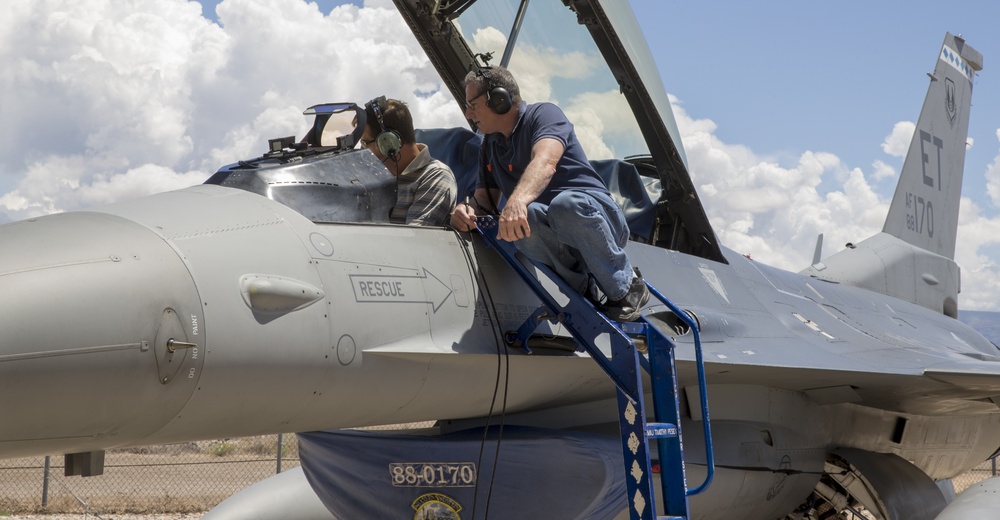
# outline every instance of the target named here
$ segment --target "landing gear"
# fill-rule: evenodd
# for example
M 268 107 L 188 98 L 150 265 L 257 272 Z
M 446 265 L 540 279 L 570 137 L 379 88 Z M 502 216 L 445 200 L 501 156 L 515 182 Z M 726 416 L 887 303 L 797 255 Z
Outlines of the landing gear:
M 895 454 L 876 453 L 852 448 L 841 448 L 828 454 L 823 475 L 808 500 L 794 513 L 786 517 L 787 520 L 826 520 L 833 519 L 856 520 L 932 520 L 945 506 L 944 496 L 933 480 L 917 467 Z

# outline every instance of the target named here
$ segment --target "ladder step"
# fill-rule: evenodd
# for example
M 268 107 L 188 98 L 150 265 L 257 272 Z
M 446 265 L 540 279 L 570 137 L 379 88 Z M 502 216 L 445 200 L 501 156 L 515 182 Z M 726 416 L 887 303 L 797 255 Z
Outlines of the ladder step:
M 646 438 L 674 438 L 678 436 L 678 433 L 676 425 L 669 423 L 647 423 L 645 430 Z

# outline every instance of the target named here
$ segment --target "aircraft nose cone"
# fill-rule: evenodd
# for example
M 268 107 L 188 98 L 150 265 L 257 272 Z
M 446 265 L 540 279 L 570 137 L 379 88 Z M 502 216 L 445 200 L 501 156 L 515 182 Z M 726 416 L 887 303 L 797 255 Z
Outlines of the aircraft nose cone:
M 196 383 L 174 375 L 198 367 L 198 362 L 187 349 L 166 357 L 164 345 L 168 339 L 191 343 L 187 316 L 199 316 L 200 304 L 189 273 L 178 255 L 152 231 L 120 217 L 96 213 L 67 213 L 0 226 L 0 377 L 0 457 L 39 453 L 39 439 L 55 439 L 60 451 L 85 450 L 90 441 L 114 436 L 124 441 L 146 434 L 173 416 Z M 163 377 L 163 364 L 168 364 L 169 377 Z

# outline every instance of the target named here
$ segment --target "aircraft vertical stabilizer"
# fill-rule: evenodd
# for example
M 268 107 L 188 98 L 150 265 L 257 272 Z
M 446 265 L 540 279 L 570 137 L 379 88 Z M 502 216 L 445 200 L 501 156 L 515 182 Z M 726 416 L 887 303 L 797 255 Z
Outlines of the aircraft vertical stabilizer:
M 920 248 L 947 258 L 954 258 L 958 217 L 974 74 L 982 68 L 982 55 L 959 38 L 948 34 L 942 47 L 921 113 L 904 162 L 900 177 L 883 231 Z
M 957 318 L 957 295 L 959 291 L 959 269 L 954 259 L 965 154 L 974 75 L 982 68 L 982 55 L 959 37 L 946 34 L 904 164 L 882 233 L 868 239 L 806 269 L 802 273 L 824 279 L 866 288 L 916 303 Z

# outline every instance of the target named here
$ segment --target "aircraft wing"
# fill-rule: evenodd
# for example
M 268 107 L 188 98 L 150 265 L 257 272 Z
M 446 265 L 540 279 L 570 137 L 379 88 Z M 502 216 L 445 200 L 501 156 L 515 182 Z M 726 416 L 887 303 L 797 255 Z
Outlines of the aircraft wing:
M 1000 400 L 1000 365 L 998 365 L 995 372 L 989 373 L 979 369 L 961 368 L 927 370 L 923 376 L 944 382 L 962 390 L 972 393 L 979 393 L 986 394 L 992 400 Z
M 904 413 L 932 415 L 995 412 L 1000 398 L 1000 358 L 968 348 L 960 352 L 941 348 L 943 340 L 934 337 L 924 343 L 898 338 L 866 338 L 857 343 L 834 340 L 816 341 L 808 336 L 830 331 L 840 334 L 830 323 L 822 325 L 810 322 L 820 333 L 803 326 L 800 332 L 792 325 L 790 331 L 803 333 L 783 337 L 772 328 L 772 337 L 734 338 L 718 342 L 709 341 L 703 344 L 708 378 L 712 384 L 759 384 L 763 381 L 772 386 L 803 392 L 818 405 L 850 403 Z M 695 381 L 694 346 L 685 338 L 679 338 L 678 365 L 682 382 Z
M 996 410 L 997 405 L 994 399 L 1000 400 L 1000 364 L 994 373 L 986 373 L 965 368 L 938 369 L 909 373 L 892 373 L 874 370 L 835 370 L 827 368 L 750 365 L 735 366 L 727 365 L 722 366 L 713 363 L 705 366 L 712 384 L 759 384 L 765 380 L 775 387 L 804 392 L 814 403 L 821 405 L 851 403 L 895 412 L 930 415 L 981 413 Z M 693 382 L 694 362 L 678 364 L 683 380 Z M 689 387 L 689 391 L 697 392 L 695 387 Z

